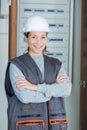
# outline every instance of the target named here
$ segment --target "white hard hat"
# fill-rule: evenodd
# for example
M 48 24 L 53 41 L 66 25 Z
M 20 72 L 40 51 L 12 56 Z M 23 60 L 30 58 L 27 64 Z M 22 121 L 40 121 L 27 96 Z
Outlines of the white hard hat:
M 38 31 L 43 32 L 49 32 L 50 31 L 48 21 L 47 23 L 46 19 L 41 16 L 35 15 L 34 15 L 30 17 L 27 21 L 23 29 L 23 31 L 24 33 L 29 32 L 40 32 Z

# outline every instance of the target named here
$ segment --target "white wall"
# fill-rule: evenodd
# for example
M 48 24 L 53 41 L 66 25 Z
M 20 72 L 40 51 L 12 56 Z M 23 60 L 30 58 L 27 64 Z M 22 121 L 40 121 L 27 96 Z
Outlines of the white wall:
M 8 15 L 8 5 L 10 2 L 10 0 L 0 0 L 1 8 L 0 10 L 2 15 Z
M 6 113 L 7 109 L 7 102 L 5 93 L 4 84 L 4 80 L 6 67 L 8 59 L 8 19 L 0 19 L 0 129 L 3 130 L 7 130 L 7 111 Z
M 81 0 L 75 0 L 75 4 L 74 21 L 74 42 L 73 55 L 74 53 L 73 60 L 73 86 L 71 96 L 68 98 L 66 98 L 66 103 L 67 113 L 69 120 L 69 125 L 68 130 L 79 130 L 79 114 L 80 92 L 80 61 L 80 53 L 81 37 Z M 6 27 L 5 28 L 5 32 L 1 32 L 0 33 L 0 88 L 1 86 L 0 91 L 0 129 L 3 130 L 7 130 L 7 112 L 6 114 L 7 108 L 7 102 L 5 93 L 4 88 L 4 83 L 5 69 L 7 64 L 8 58 L 8 26 L 6 25 L 7 23 L 8 22 L 4 21 L 8 19 L 3 19 L 3 22 L 7 22 L 5 24 L 5 26 L 2 26 L 2 21 L 0 18 L 0 31 L 2 27 Z M 7 30 L 6 28 L 7 26 Z M 1 30 L 3 31 L 3 29 Z
M 5 92 L 4 85 L 5 72 L 8 60 L 8 0 L 0 0 L 0 129 L 3 130 L 7 130 L 7 101 Z

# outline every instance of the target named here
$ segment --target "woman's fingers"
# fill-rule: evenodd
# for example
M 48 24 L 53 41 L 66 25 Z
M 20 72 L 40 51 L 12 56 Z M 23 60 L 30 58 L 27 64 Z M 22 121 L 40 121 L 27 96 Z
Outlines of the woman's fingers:
M 69 81 L 68 77 L 64 75 L 59 74 L 56 79 L 56 82 L 59 83 L 64 83 Z
M 29 81 L 28 81 L 24 78 L 26 77 L 18 76 L 17 75 L 18 81 L 16 81 L 16 85 L 17 89 L 20 89 L 18 90 L 26 88 L 29 86 Z

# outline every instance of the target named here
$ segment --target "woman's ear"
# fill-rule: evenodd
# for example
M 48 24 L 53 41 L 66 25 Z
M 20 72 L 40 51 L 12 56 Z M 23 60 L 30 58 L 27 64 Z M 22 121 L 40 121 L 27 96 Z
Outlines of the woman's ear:
M 27 42 L 28 42 L 28 39 L 25 35 L 24 37 L 24 41 Z

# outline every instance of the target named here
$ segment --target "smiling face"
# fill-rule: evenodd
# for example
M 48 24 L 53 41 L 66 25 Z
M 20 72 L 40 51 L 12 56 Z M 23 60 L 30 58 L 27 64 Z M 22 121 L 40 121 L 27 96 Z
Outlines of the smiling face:
M 30 32 L 28 35 L 28 37 L 26 37 L 26 40 L 29 46 L 29 54 L 32 55 L 42 55 L 44 50 L 46 46 L 47 40 L 47 33 L 45 32 Z

